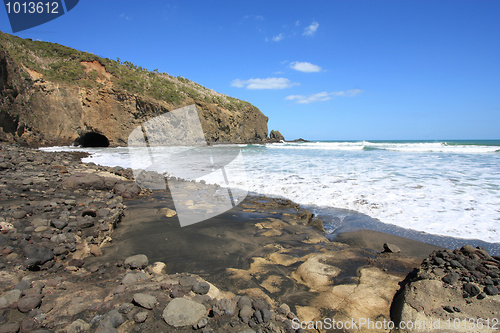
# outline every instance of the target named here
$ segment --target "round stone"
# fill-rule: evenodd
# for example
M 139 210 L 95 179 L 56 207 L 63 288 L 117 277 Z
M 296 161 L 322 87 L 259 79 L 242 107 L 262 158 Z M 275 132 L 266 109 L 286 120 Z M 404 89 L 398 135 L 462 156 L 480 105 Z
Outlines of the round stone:
M 192 291 L 198 294 L 203 295 L 207 294 L 210 288 L 210 285 L 206 282 L 198 282 L 194 284 L 192 288 Z
M 175 327 L 190 326 L 197 324 L 200 319 L 204 317 L 207 311 L 204 305 L 187 299 L 181 298 L 176 298 L 170 301 L 164 310 L 162 316 L 166 323 L 170 325 Z
M 141 269 L 145 268 L 148 264 L 148 259 L 146 255 L 142 254 L 138 254 L 127 258 L 124 263 L 125 266 L 134 269 Z
M 17 210 L 12 213 L 12 217 L 15 219 L 21 219 L 25 217 L 26 215 L 26 211 L 22 210 Z

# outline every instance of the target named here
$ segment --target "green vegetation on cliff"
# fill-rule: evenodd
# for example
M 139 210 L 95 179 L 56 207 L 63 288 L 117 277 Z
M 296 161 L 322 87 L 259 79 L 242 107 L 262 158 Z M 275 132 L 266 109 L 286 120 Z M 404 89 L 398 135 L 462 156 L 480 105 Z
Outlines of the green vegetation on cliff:
M 165 101 L 174 105 L 182 104 L 188 97 L 196 101 L 217 104 L 228 110 L 239 110 L 252 107 L 250 103 L 233 98 L 216 92 L 180 76 L 174 77 L 166 73 L 160 73 L 156 70 L 150 71 L 126 61 L 114 60 L 97 56 L 91 53 L 79 51 L 59 44 L 21 38 L 0 32 L 0 51 L 3 47 L 15 60 L 21 63 L 26 67 L 43 75 L 45 79 L 56 82 L 61 82 L 88 87 L 98 87 L 104 83 L 98 79 L 99 73 L 95 70 L 88 70 L 84 63 L 97 61 L 105 68 L 106 72 L 110 74 L 109 79 L 117 90 L 125 90 L 131 93 L 149 96 L 156 99 Z

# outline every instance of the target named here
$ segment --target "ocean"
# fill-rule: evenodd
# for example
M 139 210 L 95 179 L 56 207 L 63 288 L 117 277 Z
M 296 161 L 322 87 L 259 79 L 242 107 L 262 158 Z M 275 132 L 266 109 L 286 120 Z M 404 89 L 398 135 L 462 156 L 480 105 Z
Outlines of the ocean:
M 235 146 L 241 153 L 237 162 L 229 164 L 225 169 L 230 186 L 269 196 L 285 197 L 305 206 L 321 217 L 329 234 L 365 226 L 417 239 L 424 239 L 417 235 L 432 235 L 479 240 L 490 243 L 488 247 L 500 254 L 500 141 L 487 140 L 483 141 L 324 141 L 300 143 L 280 143 L 261 145 L 217 145 L 210 148 L 211 154 L 221 156 L 234 152 Z M 107 166 L 132 167 L 129 148 L 100 148 L 54 147 L 43 150 L 77 150 L 92 153 L 85 161 Z M 172 148 L 155 147 L 152 153 L 156 160 L 167 159 L 172 156 Z M 214 172 L 194 179 L 220 184 L 220 177 Z M 186 161 L 178 164 L 182 170 L 197 168 Z M 165 170 L 159 162 L 158 171 L 176 175 L 176 170 Z M 428 242 L 440 243 L 438 237 Z

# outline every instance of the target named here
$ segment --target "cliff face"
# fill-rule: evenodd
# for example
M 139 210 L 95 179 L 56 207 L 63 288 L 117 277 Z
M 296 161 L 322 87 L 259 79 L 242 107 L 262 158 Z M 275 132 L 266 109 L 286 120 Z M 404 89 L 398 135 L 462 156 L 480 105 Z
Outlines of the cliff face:
M 16 142 L 33 146 L 68 145 L 75 143 L 107 143 L 111 146 L 125 146 L 131 131 L 146 120 L 183 106 L 196 104 L 206 139 L 209 143 L 244 143 L 265 142 L 267 138 L 267 117 L 251 104 L 222 95 L 181 77 L 176 78 L 164 73 L 150 72 L 126 62 L 124 64 L 53 44 L 26 40 L 0 33 L 0 140 Z

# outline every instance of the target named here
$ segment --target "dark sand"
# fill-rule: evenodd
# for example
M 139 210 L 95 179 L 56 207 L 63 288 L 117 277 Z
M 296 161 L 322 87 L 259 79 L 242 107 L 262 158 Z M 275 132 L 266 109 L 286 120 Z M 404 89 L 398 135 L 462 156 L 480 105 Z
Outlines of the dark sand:
M 141 253 L 147 255 L 151 262 L 161 261 L 167 264 L 167 273 L 177 273 L 188 272 L 199 275 L 224 290 L 235 292 L 251 288 L 261 288 L 262 282 L 271 275 L 282 277 L 282 284 L 275 293 L 267 293 L 272 297 L 294 304 L 303 304 L 315 294 L 308 292 L 304 286 L 295 282 L 290 276 L 297 267 L 304 262 L 302 258 L 309 254 L 342 249 L 342 243 L 350 245 L 357 260 L 340 256 L 334 264 L 343 271 L 335 280 L 337 284 L 350 283 L 358 278 L 358 269 L 371 263 L 390 272 L 397 272 L 402 278 L 434 250 L 440 247 L 375 231 L 365 230 L 344 233 L 338 236 L 335 242 L 330 243 L 324 238 L 325 243 L 313 244 L 306 244 L 302 241 L 315 237 L 322 238 L 322 232 L 307 225 L 286 225 L 281 235 L 273 237 L 262 236 L 262 232 L 255 227 L 257 223 L 273 219 L 294 221 L 297 216 L 296 204 L 290 203 L 286 205 L 276 203 L 276 199 L 263 197 L 249 196 L 240 205 L 225 213 L 205 221 L 181 228 L 177 217 L 166 218 L 160 210 L 165 207 L 175 209 L 169 193 L 157 193 L 152 196 L 128 201 L 125 216 L 113 234 L 113 242 L 105 248 L 103 257 L 88 258 L 86 265 L 90 266 L 97 263 L 116 262 L 130 255 Z M 281 265 L 264 265 L 257 273 L 252 266 L 256 258 L 268 258 L 271 253 L 276 252 L 276 248 L 284 248 L 286 254 L 299 259 L 296 263 L 286 267 Z M 406 259 L 401 260 L 388 256 L 381 255 L 384 243 L 392 243 L 399 246 L 403 251 L 397 255 Z M 232 278 L 231 269 L 239 269 L 256 273 L 251 282 Z

